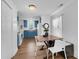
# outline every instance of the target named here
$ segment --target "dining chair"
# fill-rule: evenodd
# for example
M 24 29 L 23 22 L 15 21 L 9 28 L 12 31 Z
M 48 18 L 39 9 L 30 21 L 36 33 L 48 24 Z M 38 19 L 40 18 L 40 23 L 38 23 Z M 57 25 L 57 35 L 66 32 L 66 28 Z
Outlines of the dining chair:
M 45 43 L 43 42 L 41 42 L 37 40 L 37 36 L 35 36 L 35 40 L 36 46 L 36 56 L 37 54 L 38 47 L 39 47 L 43 48 L 45 45 Z
M 64 51 L 65 59 L 67 59 L 65 47 L 67 44 L 65 41 L 59 40 L 55 40 L 55 44 L 54 47 L 49 47 L 48 49 L 52 54 L 52 59 L 54 59 L 54 53 L 55 53 L 59 52 Z M 48 59 L 48 58 L 47 57 L 47 59 Z

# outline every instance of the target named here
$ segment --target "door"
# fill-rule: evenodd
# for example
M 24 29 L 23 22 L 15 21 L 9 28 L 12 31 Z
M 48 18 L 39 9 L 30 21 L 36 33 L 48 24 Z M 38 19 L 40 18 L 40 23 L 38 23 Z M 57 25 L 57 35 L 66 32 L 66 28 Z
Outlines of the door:
M 12 48 L 11 46 L 13 45 L 11 44 L 12 42 L 11 38 L 12 40 L 11 36 L 12 38 L 11 34 L 12 30 L 11 25 L 12 27 L 11 22 L 11 8 L 7 5 L 5 1 L 0 2 L 2 3 L 2 4 L 1 8 L 2 6 L 1 11 L 2 12 L 1 15 L 2 15 L 1 18 L 2 18 L 1 21 L 1 36 L 2 34 L 1 38 L 2 36 L 1 41 L 1 52 L 2 56 L 1 54 L 2 58 L 0 59 L 10 59 L 12 51 L 11 47 Z

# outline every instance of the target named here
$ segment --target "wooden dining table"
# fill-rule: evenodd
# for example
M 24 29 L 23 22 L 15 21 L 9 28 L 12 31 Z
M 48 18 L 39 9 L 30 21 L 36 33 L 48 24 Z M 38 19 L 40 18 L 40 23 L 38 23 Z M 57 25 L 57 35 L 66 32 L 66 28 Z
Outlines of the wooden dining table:
M 48 35 L 47 37 L 43 37 L 43 35 L 38 35 L 40 36 L 35 36 L 38 38 L 36 40 L 41 42 L 45 41 L 56 40 L 62 40 L 63 38 L 64 37 L 60 37 L 52 35 Z

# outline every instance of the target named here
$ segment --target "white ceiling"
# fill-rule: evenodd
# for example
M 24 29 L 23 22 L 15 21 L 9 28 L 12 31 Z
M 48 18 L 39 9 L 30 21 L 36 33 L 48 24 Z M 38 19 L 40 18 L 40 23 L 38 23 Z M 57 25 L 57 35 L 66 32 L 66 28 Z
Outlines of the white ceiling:
M 13 1 L 21 14 L 25 15 L 29 16 L 27 15 L 32 16 L 37 16 L 44 15 L 48 15 L 52 13 L 61 6 L 59 5 L 62 4 L 63 4 L 63 6 L 69 2 L 69 1 L 73 1 L 71 0 L 13 0 Z M 27 8 L 29 4 L 35 4 L 37 6 L 37 10 L 33 12 L 33 11 L 28 10 L 28 8 Z

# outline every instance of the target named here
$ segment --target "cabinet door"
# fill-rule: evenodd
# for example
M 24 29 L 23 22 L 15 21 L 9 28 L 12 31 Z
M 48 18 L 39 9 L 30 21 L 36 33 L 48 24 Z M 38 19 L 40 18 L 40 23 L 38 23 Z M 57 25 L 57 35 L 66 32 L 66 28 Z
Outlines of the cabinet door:
M 24 27 L 27 27 L 27 20 L 24 20 Z
M 24 33 L 24 38 L 27 38 L 28 36 L 28 31 L 25 30 Z

